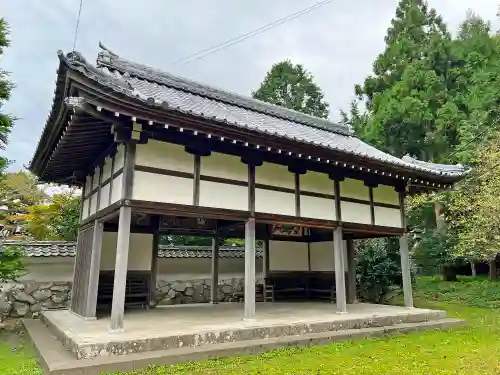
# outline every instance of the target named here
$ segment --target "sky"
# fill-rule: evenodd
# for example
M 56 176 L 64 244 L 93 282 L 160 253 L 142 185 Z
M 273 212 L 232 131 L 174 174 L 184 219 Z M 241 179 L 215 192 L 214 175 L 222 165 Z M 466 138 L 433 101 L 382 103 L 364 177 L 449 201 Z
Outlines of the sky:
M 362 82 L 371 71 L 373 61 L 384 48 L 384 36 L 397 7 L 398 0 L 335 0 L 322 7 L 270 30 L 193 62 L 172 64 L 177 60 L 268 24 L 319 2 L 319 0 L 212 0 L 208 1 L 194 0 L 83 0 L 83 4 L 75 47 L 90 61 L 94 62 L 98 52 L 99 40 L 120 56 L 230 91 L 248 95 L 257 88 L 272 64 L 285 59 L 302 64 L 312 73 L 330 105 L 330 120 L 338 120 L 340 109 L 347 109 L 354 96 L 354 85 Z M 6 150 L 2 153 L 14 162 L 9 169 L 16 170 L 28 164 L 33 155 L 52 104 L 58 62 L 57 50 L 68 52 L 73 49 L 80 0 L 0 0 L 0 17 L 4 17 L 10 25 L 12 44 L 0 59 L 0 68 L 9 71 L 16 86 L 11 99 L 2 110 L 18 118 Z M 435 7 L 453 32 L 464 18 L 468 9 L 491 21 L 495 30 L 500 29 L 496 14 L 500 0 L 429 0 L 429 5 Z

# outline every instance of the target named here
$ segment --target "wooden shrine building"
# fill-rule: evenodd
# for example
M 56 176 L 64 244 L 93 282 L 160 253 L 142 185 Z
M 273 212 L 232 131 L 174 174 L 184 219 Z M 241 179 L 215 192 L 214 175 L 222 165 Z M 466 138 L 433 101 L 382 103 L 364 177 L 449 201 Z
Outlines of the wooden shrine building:
M 53 105 L 29 168 L 43 181 L 75 185 L 83 187 L 81 221 L 77 245 L 71 311 L 85 319 L 95 318 L 99 295 L 101 256 L 111 251 L 116 260 L 112 279 L 111 330 L 122 331 L 129 273 L 138 263 L 147 276 L 150 304 L 154 305 L 157 243 L 161 233 L 213 236 L 212 285 L 217 285 L 218 237 L 241 237 L 245 239 L 244 318 L 252 318 L 255 313 L 256 276 L 255 263 L 256 240 L 263 240 L 267 297 L 273 301 L 281 283 L 280 272 L 291 276 L 314 271 L 332 278 L 327 287 L 311 285 L 322 281 L 310 281 L 310 289 L 320 291 L 332 286 L 337 312 L 346 313 L 346 304 L 355 301 L 355 273 L 353 239 L 399 235 L 406 307 L 412 306 L 407 233 L 403 204 L 405 195 L 429 189 L 444 189 L 460 179 L 466 172 L 462 166 L 439 165 L 418 161 L 409 157 L 397 158 L 364 143 L 348 127 L 194 82 L 124 59 L 102 46 L 95 66 L 77 52 L 61 53 Z M 212 301 L 217 303 L 217 288 L 212 288 Z

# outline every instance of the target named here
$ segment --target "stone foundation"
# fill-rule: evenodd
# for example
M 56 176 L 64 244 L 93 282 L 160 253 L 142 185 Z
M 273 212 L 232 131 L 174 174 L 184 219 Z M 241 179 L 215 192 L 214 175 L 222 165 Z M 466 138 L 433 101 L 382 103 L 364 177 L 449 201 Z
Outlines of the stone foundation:
M 21 282 L 12 282 L 0 284 L 0 323 L 10 318 L 28 318 L 37 317 L 41 310 L 69 308 L 71 296 L 71 282 L 44 282 L 25 281 Z M 210 301 L 211 287 L 211 280 L 201 279 L 203 280 L 173 281 L 158 281 L 156 291 L 156 305 L 167 305 L 197 303 L 206 303 Z M 220 280 L 218 285 L 219 301 L 224 302 L 237 302 L 243 293 L 244 282 L 243 278 L 231 278 L 233 279 Z

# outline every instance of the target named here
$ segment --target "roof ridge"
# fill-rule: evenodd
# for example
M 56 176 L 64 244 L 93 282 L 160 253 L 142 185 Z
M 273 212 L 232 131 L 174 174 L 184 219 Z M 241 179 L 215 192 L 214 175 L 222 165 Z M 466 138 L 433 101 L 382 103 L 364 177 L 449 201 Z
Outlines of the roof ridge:
M 175 75 L 147 65 L 139 63 L 123 58 L 106 48 L 100 43 L 99 45 L 102 50 L 98 54 L 96 63 L 98 67 L 104 67 L 109 69 L 118 71 L 123 74 L 153 82 L 204 97 L 215 100 L 286 120 L 296 122 L 311 127 L 323 130 L 348 136 L 356 136 L 350 127 L 343 124 L 335 123 L 327 119 L 324 119 L 252 98 L 247 96 L 197 82 L 190 79 Z

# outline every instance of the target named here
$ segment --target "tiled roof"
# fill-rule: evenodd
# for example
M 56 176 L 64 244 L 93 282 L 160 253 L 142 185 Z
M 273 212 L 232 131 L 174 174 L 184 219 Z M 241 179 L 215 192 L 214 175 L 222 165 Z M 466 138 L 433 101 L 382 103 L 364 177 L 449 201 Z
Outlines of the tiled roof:
M 76 242 L 54 241 L 4 241 L 4 246 L 22 246 L 27 257 L 74 257 L 76 253 Z M 163 258 L 211 258 L 211 246 L 168 246 L 160 245 L 158 253 L 158 257 Z M 240 247 L 221 247 L 219 250 L 219 256 L 222 258 L 244 258 L 244 248 Z M 257 249 L 257 256 L 262 257 L 262 249 Z
M 411 158 L 398 158 L 372 147 L 358 138 L 348 126 L 311 116 L 202 84 L 124 59 L 100 45 L 102 49 L 97 58 L 97 67 L 88 62 L 79 52 L 72 51 L 66 55 L 59 51 L 61 63 L 58 84 L 62 87 L 64 81 L 61 73 L 69 69 L 81 73 L 105 89 L 109 89 L 118 94 L 124 95 L 147 106 L 176 112 L 212 121 L 216 121 L 225 126 L 243 128 L 247 130 L 294 141 L 348 155 L 364 160 L 378 162 L 410 172 L 416 172 L 438 177 L 444 177 L 448 180 L 457 180 L 468 172 L 461 164 L 452 166 L 429 163 L 423 163 Z M 60 87 L 56 92 L 53 110 L 44 129 L 44 136 L 50 132 L 50 123 L 57 120 L 57 109 L 62 95 Z M 33 164 L 41 146 L 40 142 L 30 168 L 38 169 Z

